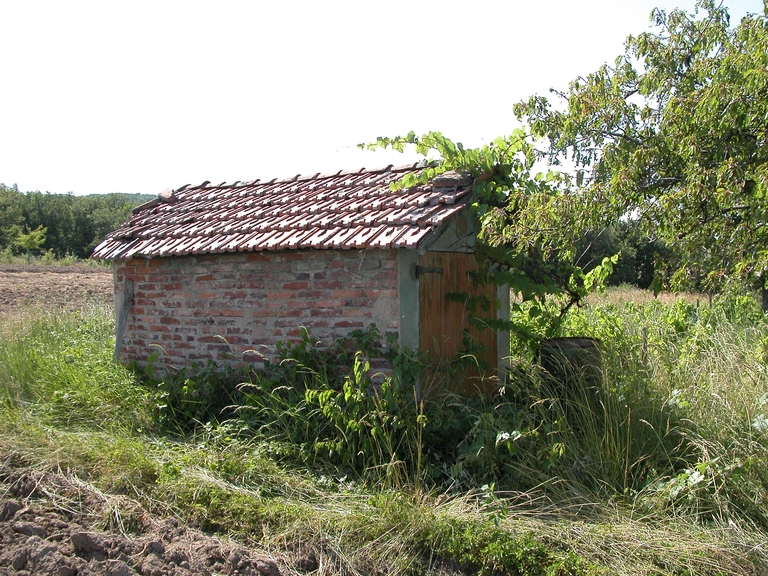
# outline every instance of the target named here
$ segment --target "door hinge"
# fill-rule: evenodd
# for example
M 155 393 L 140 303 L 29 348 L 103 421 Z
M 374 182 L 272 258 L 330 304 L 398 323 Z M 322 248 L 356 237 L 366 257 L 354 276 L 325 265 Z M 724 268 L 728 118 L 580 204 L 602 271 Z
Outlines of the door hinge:
M 417 279 L 421 274 L 435 273 L 433 274 L 442 274 L 444 270 L 442 267 L 426 267 L 416 265 L 416 275 Z

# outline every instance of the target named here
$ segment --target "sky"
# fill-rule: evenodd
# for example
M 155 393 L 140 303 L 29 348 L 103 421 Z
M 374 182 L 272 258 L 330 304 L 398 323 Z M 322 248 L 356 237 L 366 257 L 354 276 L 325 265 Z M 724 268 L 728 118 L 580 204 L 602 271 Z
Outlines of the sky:
M 305 1 L 187 0 L 79 1 L 0 0 L 2 43 L 0 57 L 0 182 L 27 191 L 84 194 L 119 192 L 152 194 L 190 184 L 261 180 L 412 163 L 416 156 L 357 150 L 356 144 L 381 137 L 436 130 L 470 147 L 486 143 L 518 126 L 511 106 L 533 94 L 547 94 L 552 87 L 564 89 L 572 78 L 587 74 L 621 54 L 626 36 L 647 31 L 652 8 L 694 10 L 694 0 L 472 0 Z M 734 23 L 748 12 L 762 12 L 762 0 L 725 0 Z

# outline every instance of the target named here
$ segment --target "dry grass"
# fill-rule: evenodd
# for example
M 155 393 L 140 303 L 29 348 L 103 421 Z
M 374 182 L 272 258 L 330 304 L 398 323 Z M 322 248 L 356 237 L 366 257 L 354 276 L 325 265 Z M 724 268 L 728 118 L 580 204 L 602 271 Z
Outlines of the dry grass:
M 586 298 L 585 304 L 593 306 L 611 304 L 621 306 L 630 302 L 637 304 L 645 304 L 654 300 L 666 305 L 669 305 L 681 299 L 691 304 L 698 305 L 710 304 L 711 300 L 709 295 L 701 293 L 689 292 L 682 292 L 678 293 L 668 292 L 662 292 L 655 296 L 653 291 L 640 289 L 635 286 L 623 284 L 623 285 L 606 289 L 604 292 L 592 294 Z

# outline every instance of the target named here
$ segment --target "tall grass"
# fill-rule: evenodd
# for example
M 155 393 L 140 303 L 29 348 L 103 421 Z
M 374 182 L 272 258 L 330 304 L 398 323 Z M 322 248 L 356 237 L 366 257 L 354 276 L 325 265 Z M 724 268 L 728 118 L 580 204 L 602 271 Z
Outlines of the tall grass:
M 136 379 L 131 372 L 113 361 L 111 347 L 114 337 L 114 323 L 111 318 L 111 311 L 104 307 L 93 307 L 72 313 L 55 313 L 51 311 L 31 310 L 24 314 L 12 316 L 0 324 L 0 397 L 10 412 L 29 412 L 30 416 L 52 425 L 96 427 L 105 430 L 124 428 L 136 430 L 149 426 L 149 397 L 145 390 L 136 385 Z
M 628 467 L 642 470 L 642 482 L 632 485 L 630 494 L 639 515 L 661 510 L 670 515 L 698 522 L 714 521 L 725 525 L 749 523 L 764 530 L 768 527 L 768 420 L 768 368 L 766 364 L 767 323 L 753 298 L 733 296 L 704 306 L 680 299 L 670 306 L 652 302 L 640 307 L 631 302 L 619 307 L 609 305 L 590 308 L 572 318 L 570 330 L 602 338 L 604 344 L 606 384 L 609 396 L 626 401 L 610 410 L 626 421 L 622 430 L 642 439 L 639 451 L 626 439 L 617 441 L 620 449 L 626 449 Z M 631 414 L 638 427 L 629 424 Z
M 696 308 L 695 304 L 595 304 L 573 316 L 568 328 L 573 333 L 603 340 L 603 380 L 598 389 L 586 387 L 563 400 L 562 385 L 530 360 L 517 359 L 510 380 L 491 397 L 472 400 L 445 393 L 418 399 L 407 365 L 390 380 L 373 379 L 361 356 L 351 373 L 320 353 L 311 340 L 285 351 L 285 360 L 268 372 L 241 379 L 242 398 L 230 410 L 206 412 L 180 395 L 169 411 L 168 397 L 215 384 L 213 373 L 152 382 L 115 363 L 111 358 L 113 325 L 108 310 L 96 309 L 70 314 L 30 314 L 0 322 L 0 454 L 13 454 L 40 468 L 65 471 L 102 491 L 128 495 L 150 511 L 175 515 L 206 530 L 233 535 L 295 560 L 315 555 L 318 574 L 372 573 L 577 575 L 600 574 L 750 574 L 768 570 L 765 542 L 768 388 L 765 365 L 768 330 L 760 313 L 745 299 Z
M 90 258 L 81 259 L 70 253 L 65 254 L 64 256 L 58 257 L 51 250 L 40 255 L 34 255 L 30 256 L 15 254 L 10 246 L 0 250 L 0 264 L 9 264 L 25 266 L 28 265 L 34 265 L 75 266 L 105 268 L 111 266 L 111 263 Z

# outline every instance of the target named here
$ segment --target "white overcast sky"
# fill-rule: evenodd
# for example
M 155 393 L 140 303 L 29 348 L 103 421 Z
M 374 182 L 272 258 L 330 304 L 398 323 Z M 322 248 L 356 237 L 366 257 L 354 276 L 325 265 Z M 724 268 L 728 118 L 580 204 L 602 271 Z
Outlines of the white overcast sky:
M 152 194 L 191 183 L 262 179 L 406 163 L 412 158 L 392 153 L 359 151 L 354 145 L 382 136 L 436 130 L 467 145 L 478 145 L 516 127 L 512 104 L 530 95 L 568 86 L 569 80 L 592 71 L 621 53 L 625 36 L 647 30 L 653 7 L 694 9 L 694 0 L 484 0 L 294 1 L 78 1 L 0 0 L 0 78 L 0 182 L 20 189 L 81 194 L 123 192 Z M 762 12 L 762 0 L 725 0 L 735 24 L 746 12 Z

